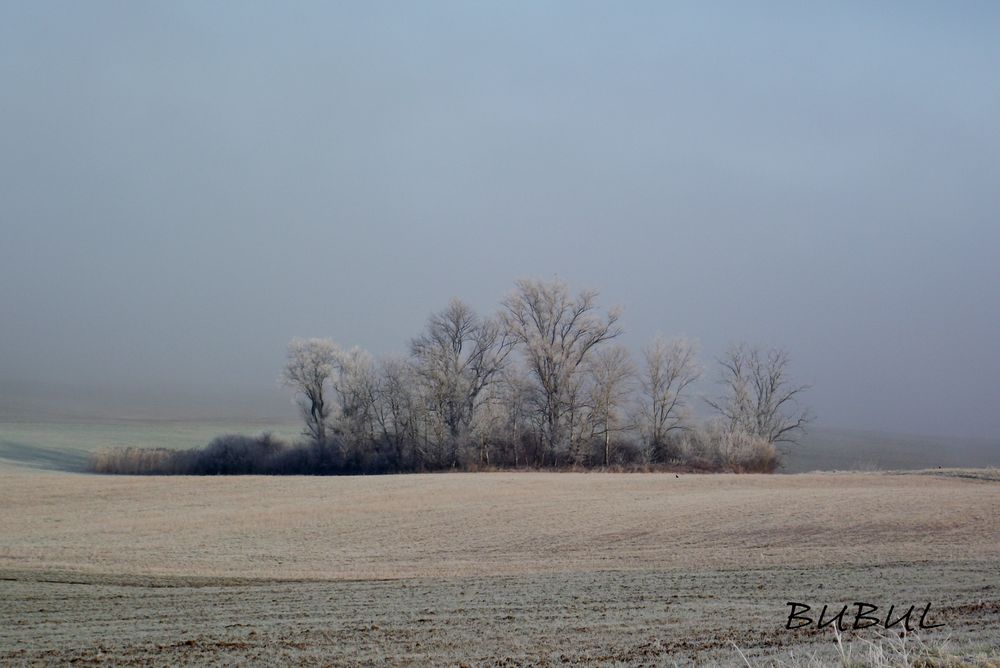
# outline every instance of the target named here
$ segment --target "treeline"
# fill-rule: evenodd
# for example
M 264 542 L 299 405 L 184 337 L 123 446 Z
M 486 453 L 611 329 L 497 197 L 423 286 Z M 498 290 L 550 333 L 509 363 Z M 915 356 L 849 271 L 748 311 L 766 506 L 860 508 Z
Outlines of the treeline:
M 573 294 L 565 283 L 522 279 L 494 315 L 482 316 L 458 299 L 430 317 L 422 331 L 410 341 L 408 355 L 376 359 L 358 347 L 346 351 L 329 339 L 292 340 L 281 380 L 294 392 L 303 417 L 305 440 L 291 445 L 269 437 L 221 436 L 205 448 L 187 451 L 127 449 L 103 451 L 92 457 L 91 470 L 106 473 L 223 474 L 336 474 L 507 468 L 596 468 L 648 469 L 672 467 L 706 470 L 773 472 L 780 463 L 775 443 L 793 442 L 810 418 L 797 401 L 805 386 L 791 384 L 787 376 L 788 354 L 736 344 L 719 361 L 719 395 L 703 400 L 714 416 L 703 423 L 694 419 L 692 387 L 701 374 L 696 345 L 689 340 L 656 338 L 643 349 L 638 365 L 616 340 L 622 333 L 618 311 L 600 311 L 593 290 Z

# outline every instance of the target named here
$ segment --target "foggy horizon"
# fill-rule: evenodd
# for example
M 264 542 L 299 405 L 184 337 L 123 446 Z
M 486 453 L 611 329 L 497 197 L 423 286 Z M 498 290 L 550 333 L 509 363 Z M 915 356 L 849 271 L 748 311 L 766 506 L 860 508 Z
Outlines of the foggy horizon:
M 622 305 L 623 344 L 634 354 L 657 333 L 699 340 L 704 374 L 697 392 L 712 393 L 716 357 L 740 340 L 789 351 L 791 379 L 813 386 L 803 399 L 823 427 L 993 439 L 1000 430 L 1000 227 L 997 223 L 1000 143 L 1000 8 L 985 3 L 948 7 L 921 3 L 817 8 L 637 4 L 626 7 L 586 3 L 497 6 L 462 4 L 297 6 L 179 3 L 162 6 L 107 2 L 4 5 L 0 10 L 0 227 L 0 398 L 17 405 L 70 395 L 120 405 L 130 394 L 208 402 L 203 414 L 295 409 L 277 381 L 291 337 L 324 337 L 380 355 L 403 352 L 430 315 L 458 296 L 484 315 L 494 312 L 519 277 L 563 278 L 573 290 L 596 289 L 602 309 Z

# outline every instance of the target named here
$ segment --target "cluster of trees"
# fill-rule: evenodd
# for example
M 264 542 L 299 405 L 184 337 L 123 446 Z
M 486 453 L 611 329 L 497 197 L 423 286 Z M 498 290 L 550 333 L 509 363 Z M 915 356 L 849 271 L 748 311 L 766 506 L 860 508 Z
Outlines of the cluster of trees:
M 805 386 L 793 384 L 788 377 L 788 355 L 782 350 L 763 351 L 744 344 L 733 346 L 719 361 L 721 394 L 704 400 L 716 417 L 701 425 L 694 420 L 692 388 L 701 373 L 694 342 L 657 338 L 644 348 L 638 365 L 616 340 L 622 333 L 618 312 L 598 309 L 596 291 L 573 293 L 564 282 L 521 279 L 495 315 L 483 316 L 458 299 L 430 316 L 423 331 L 411 340 L 408 355 L 377 360 L 360 348 L 345 350 L 329 339 L 292 340 L 282 381 L 296 393 L 310 444 L 333 452 L 343 472 L 380 472 L 501 467 L 625 467 L 671 465 L 717 470 L 773 470 L 778 466 L 777 442 L 794 442 L 810 418 L 797 401 Z
M 719 361 L 720 395 L 704 400 L 715 416 L 703 424 L 695 421 L 693 387 L 701 375 L 696 345 L 689 340 L 656 338 L 643 349 L 638 365 L 616 340 L 622 333 L 618 311 L 601 312 L 593 290 L 573 294 L 565 283 L 522 279 L 494 315 L 482 316 L 458 299 L 429 318 L 422 332 L 410 341 L 408 355 L 376 359 L 361 348 L 345 350 L 329 339 L 293 339 L 281 380 L 293 390 L 301 410 L 306 440 L 291 445 L 271 437 L 221 436 L 204 448 L 180 451 L 131 448 L 99 451 L 91 459 L 90 470 L 105 473 L 170 474 L 314 474 L 381 473 L 454 469 L 604 467 L 643 469 L 667 466 L 705 470 L 774 471 L 779 463 L 775 443 L 793 442 L 810 418 L 797 399 L 806 388 L 789 381 L 787 353 L 779 350 L 763 351 L 744 344 L 731 347 Z

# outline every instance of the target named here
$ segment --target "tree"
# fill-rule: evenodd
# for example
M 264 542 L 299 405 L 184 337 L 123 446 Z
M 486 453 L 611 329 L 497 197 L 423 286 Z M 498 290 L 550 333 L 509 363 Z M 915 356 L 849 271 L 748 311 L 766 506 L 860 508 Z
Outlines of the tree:
M 700 377 L 700 370 L 696 361 L 697 347 L 694 342 L 683 339 L 666 340 L 658 335 L 643 351 L 644 367 L 640 382 L 640 397 L 637 420 L 650 457 L 654 461 L 666 460 L 669 455 L 666 451 L 669 436 L 673 431 L 684 429 L 688 415 L 687 390 Z
M 413 391 L 416 385 L 414 370 L 407 360 L 395 357 L 390 357 L 381 361 L 379 365 L 376 392 L 376 400 L 373 406 L 373 416 L 383 441 L 391 450 L 394 465 L 399 468 L 409 463 L 404 449 L 408 445 L 412 446 L 417 441 L 417 425 L 419 417 L 418 401 Z
M 374 360 L 370 353 L 356 346 L 348 351 L 337 349 L 334 359 L 335 372 L 331 384 L 336 393 L 340 409 L 336 424 L 347 440 L 348 444 L 357 449 L 369 444 L 374 438 L 375 429 L 374 410 L 378 379 Z
M 623 432 L 629 428 L 624 410 L 631 393 L 635 370 L 627 350 L 620 346 L 597 351 L 590 361 L 588 370 L 591 382 L 590 391 L 590 404 L 592 423 L 592 435 L 603 440 L 603 462 L 606 467 L 611 464 L 611 454 L 612 434 Z
M 468 435 L 484 390 L 493 382 L 503 367 L 514 343 L 498 321 L 478 316 L 471 307 L 458 299 L 453 299 L 447 308 L 430 316 L 423 333 L 411 341 L 411 351 L 417 373 L 427 389 L 432 409 L 443 425 L 443 435 L 452 450 L 448 456 L 454 460 L 460 440 Z
M 792 384 L 787 376 L 788 355 L 784 350 L 774 349 L 763 352 L 744 343 L 731 347 L 719 362 L 721 366 L 720 381 L 724 389 L 722 397 L 706 402 L 719 413 L 729 431 L 742 430 L 751 435 L 764 439 L 767 443 L 794 442 L 811 418 L 809 411 L 798 404 L 798 396 L 810 386 Z
M 583 291 L 573 298 L 567 285 L 560 281 L 546 282 L 526 279 L 517 281 L 515 291 L 504 300 L 503 322 L 511 336 L 523 349 L 528 367 L 539 387 L 542 398 L 543 445 L 550 456 L 555 456 L 566 448 L 565 416 L 577 408 L 572 392 L 578 371 L 596 346 L 620 335 L 622 330 L 617 325 L 619 315 L 616 309 L 603 317 L 596 312 L 596 291 Z
M 493 406 L 499 414 L 493 425 L 482 425 L 486 427 L 493 426 L 491 440 L 507 446 L 508 463 L 516 467 L 528 463 L 530 454 L 525 448 L 525 441 L 530 439 L 532 434 L 538 433 L 539 400 L 537 388 L 521 364 L 512 364 L 506 366 L 500 375 L 498 382 L 491 387 Z
M 287 362 L 282 375 L 282 383 L 299 394 L 298 403 L 301 413 L 306 425 L 303 433 L 318 443 L 325 443 L 331 408 L 326 395 L 326 390 L 334 373 L 339 348 L 329 339 L 297 339 L 292 340 L 288 347 Z

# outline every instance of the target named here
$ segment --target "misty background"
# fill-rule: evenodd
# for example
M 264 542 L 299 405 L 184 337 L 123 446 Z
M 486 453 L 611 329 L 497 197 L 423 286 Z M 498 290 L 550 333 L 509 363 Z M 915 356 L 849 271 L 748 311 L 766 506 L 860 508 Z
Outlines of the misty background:
M 736 340 L 787 348 L 794 380 L 814 385 L 806 398 L 821 426 L 984 438 L 1000 433 L 1000 84 L 1000 6 L 993 3 L 849 3 L 807 8 L 799 3 L 431 3 L 265 3 L 0 2 L 0 400 L 10 413 L 55 410 L 186 415 L 294 415 L 288 394 L 276 384 L 289 338 L 322 335 L 381 354 L 404 351 L 429 314 L 458 295 L 483 312 L 494 311 L 517 277 L 561 278 L 575 288 L 598 288 L 603 306 L 623 306 L 624 343 L 635 352 L 657 332 L 699 339 L 706 371 L 700 391 L 711 392 L 715 357 Z

